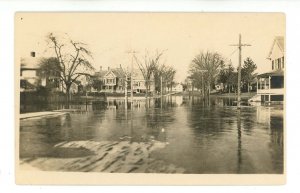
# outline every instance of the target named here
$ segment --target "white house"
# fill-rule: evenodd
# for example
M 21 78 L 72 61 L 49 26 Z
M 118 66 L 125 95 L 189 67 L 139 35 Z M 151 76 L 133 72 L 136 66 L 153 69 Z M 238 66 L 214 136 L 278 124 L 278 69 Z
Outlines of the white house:
M 133 69 L 132 77 L 133 81 L 133 92 L 138 93 L 145 93 L 146 91 L 146 82 L 142 73 L 140 69 Z M 152 74 L 149 81 L 148 86 L 148 91 L 150 92 L 154 92 L 155 89 L 154 78 L 153 74 Z
M 40 86 L 45 86 L 46 84 L 46 79 L 39 76 L 39 67 L 40 61 L 44 58 L 38 57 L 37 58 L 35 52 L 31 52 L 29 57 L 22 57 L 20 61 L 20 87 L 21 91 L 26 91 L 35 90 L 37 86 L 42 85 Z
M 257 88 L 257 95 L 253 98 L 249 100 L 252 101 L 272 102 L 277 101 L 284 101 L 284 74 L 285 62 L 284 41 L 284 37 L 280 36 L 276 36 L 272 44 L 271 48 L 268 54 L 267 59 L 269 60 L 269 64 L 271 68 L 271 71 L 263 73 L 258 75 Z
M 167 90 L 168 91 L 179 92 L 183 92 L 183 88 L 182 84 L 178 83 L 176 83 L 172 85 L 172 88 L 168 87 Z

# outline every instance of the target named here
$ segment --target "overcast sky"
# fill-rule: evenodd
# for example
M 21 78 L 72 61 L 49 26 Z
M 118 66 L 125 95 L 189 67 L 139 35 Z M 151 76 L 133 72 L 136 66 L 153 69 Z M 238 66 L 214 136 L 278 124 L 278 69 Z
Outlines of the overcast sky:
M 48 56 L 50 52 L 44 52 L 47 47 L 45 43 L 45 36 L 50 32 L 61 34 L 68 33 L 71 38 L 87 43 L 94 57 L 92 63 L 98 71 L 101 65 L 103 68 L 112 67 L 116 67 L 121 64 L 125 67 L 131 63 L 131 56 L 126 52 L 129 50 L 134 50 L 138 52 L 137 56 L 142 57 L 147 49 L 149 52 L 154 54 L 156 50 L 166 50 L 163 59 L 167 65 L 172 65 L 177 70 L 176 77 L 176 81 L 183 81 L 187 75 L 188 68 L 194 56 L 201 51 L 216 51 L 226 58 L 232 61 L 235 68 L 238 64 L 238 53 L 237 48 L 228 45 L 238 43 L 238 34 L 242 33 L 242 42 L 253 45 L 250 47 L 244 47 L 242 54 L 244 60 L 247 57 L 251 57 L 258 67 L 258 72 L 261 72 L 270 70 L 270 63 L 266 58 L 275 36 L 285 36 L 285 19 L 283 14 L 240 14 L 176 13 L 83 13 L 43 13 L 45 14 L 37 13 L 33 14 L 25 13 L 16 14 L 16 54 L 23 57 L 28 56 L 31 51 L 36 51 L 39 56 Z

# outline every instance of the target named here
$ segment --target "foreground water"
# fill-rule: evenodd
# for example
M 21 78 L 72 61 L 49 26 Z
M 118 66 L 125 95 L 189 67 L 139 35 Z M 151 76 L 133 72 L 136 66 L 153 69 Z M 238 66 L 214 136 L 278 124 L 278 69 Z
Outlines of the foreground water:
M 95 102 L 91 104 L 73 106 L 73 108 L 81 108 L 85 111 L 55 117 L 21 120 L 20 125 L 20 159 L 22 164 L 27 164 L 42 170 L 122 172 L 152 172 L 177 173 L 283 173 L 283 111 L 282 106 L 244 106 L 239 112 L 234 105 L 234 99 L 213 97 L 205 101 L 199 98 L 187 98 L 180 96 L 169 96 L 162 99 L 142 100 L 136 101 L 132 104 L 125 104 L 124 100 L 108 99 L 107 105 Z

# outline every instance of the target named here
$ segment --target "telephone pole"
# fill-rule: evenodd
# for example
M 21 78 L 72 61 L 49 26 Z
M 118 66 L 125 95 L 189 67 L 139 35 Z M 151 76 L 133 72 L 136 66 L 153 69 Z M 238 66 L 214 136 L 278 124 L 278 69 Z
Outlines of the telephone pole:
M 139 52 L 136 52 L 135 50 L 132 50 L 128 51 L 125 53 L 132 54 L 131 63 L 131 103 L 133 103 L 133 63 L 134 55 Z
M 240 43 L 236 44 L 230 46 L 237 46 L 239 50 L 239 59 L 238 74 L 238 91 L 237 104 L 237 108 L 240 109 L 241 107 L 241 90 L 240 86 L 241 82 L 241 70 L 242 54 L 242 47 L 245 46 L 252 46 L 249 44 L 242 44 L 241 35 L 240 33 L 239 35 L 239 42 Z

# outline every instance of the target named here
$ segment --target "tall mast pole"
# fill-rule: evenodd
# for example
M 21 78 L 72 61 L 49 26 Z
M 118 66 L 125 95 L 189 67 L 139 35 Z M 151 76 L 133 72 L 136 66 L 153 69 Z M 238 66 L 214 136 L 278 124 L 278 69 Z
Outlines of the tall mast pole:
M 241 41 L 241 34 L 239 34 L 239 46 L 238 44 L 239 52 L 239 59 L 238 74 L 238 89 L 237 104 L 237 108 L 240 109 L 241 105 L 241 90 L 240 85 L 241 87 L 240 83 L 241 85 L 241 59 L 242 61 L 241 57 L 242 59 L 241 46 L 242 48 Z
M 245 46 L 252 46 L 249 44 L 242 44 L 241 35 L 240 33 L 239 35 L 239 43 L 234 45 L 230 45 L 233 46 L 237 46 L 239 50 L 239 56 L 238 73 L 238 89 L 237 104 L 237 108 L 240 109 L 241 107 L 241 87 L 240 89 L 241 85 L 241 71 L 242 55 L 242 47 Z
M 131 74 L 130 78 L 131 86 L 131 103 L 133 103 L 133 64 L 134 54 L 137 53 L 135 50 L 134 50 L 127 51 L 128 54 L 132 54 L 131 63 Z

